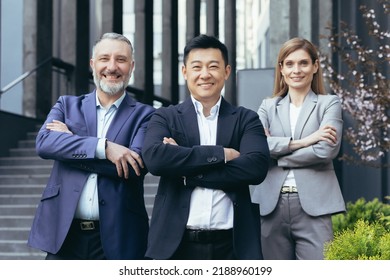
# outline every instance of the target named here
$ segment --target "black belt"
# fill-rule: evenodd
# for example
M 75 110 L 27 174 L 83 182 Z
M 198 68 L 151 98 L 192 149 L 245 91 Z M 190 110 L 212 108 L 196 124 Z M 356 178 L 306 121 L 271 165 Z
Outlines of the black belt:
M 208 243 L 217 241 L 222 240 L 231 239 L 233 235 L 233 231 L 232 229 L 224 230 L 198 230 L 186 229 L 184 235 L 184 239 L 188 241 L 195 242 L 204 243 Z
M 99 221 L 87 220 L 78 219 L 74 219 L 72 223 L 72 226 L 76 229 L 84 231 L 88 231 L 99 230 Z

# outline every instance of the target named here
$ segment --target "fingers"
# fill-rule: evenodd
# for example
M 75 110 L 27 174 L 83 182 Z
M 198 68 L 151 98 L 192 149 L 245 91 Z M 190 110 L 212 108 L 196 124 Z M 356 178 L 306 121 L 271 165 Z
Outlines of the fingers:
M 140 177 L 141 173 L 140 168 L 144 168 L 144 165 L 140 155 L 133 151 L 128 148 L 110 141 L 107 141 L 106 158 L 115 164 L 117 171 L 118 176 L 128 179 L 130 175 L 129 164 L 133 169 L 136 175 Z
M 133 169 L 136 175 L 139 176 L 141 175 L 140 168 L 136 161 L 131 157 L 126 157 L 128 158 L 123 158 L 117 162 L 116 162 L 115 166 L 116 164 L 117 173 L 119 177 L 123 177 L 126 179 L 128 179 L 130 174 L 128 165 L 129 166 L 130 165 Z
M 131 157 L 127 160 L 127 162 L 126 163 L 128 162 L 132 167 L 136 175 L 139 176 L 141 175 L 140 170 L 140 165 L 139 167 L 138 162 Z M 125 178 L 127 179 L 129 175 L 128 168 L 127 169 L 127 164 L 126 164 L 126 168 L 127 172 L 125 172 Z
M 53 120 L 52 122 L 46 124 L 46 128 L 52 131 L 63 132 L 71 134 L 73 134 L 68 128 L 66 124 L 62 122 L 57 120 Z
M 163 143 L 165 144 L 178 145 L 174 139 L 172 138 L 164 137 L 163 139 Z
M 236 150 L 232 148 L 224 148 L 225 161 L 227 162 L 236 158 L 240 156 L 240 153 Z
M 116 165 L 117 173 L 119 177 L 122 177 L 123 175 L 122 165 L 121 162 L 119 162 L 114 165 Z
M 131 150 L 130 151 L 131 157 L 137 162 L 138 166 L 141 166 L 139 167 L 144 168 L 144 166 L 141 156 L 135 152 Z
M 337 142 L 337 133 L 336 128 L 330 125 L 327 125 L 323 127 L 323 139 L 332 144 L 336 144 Z

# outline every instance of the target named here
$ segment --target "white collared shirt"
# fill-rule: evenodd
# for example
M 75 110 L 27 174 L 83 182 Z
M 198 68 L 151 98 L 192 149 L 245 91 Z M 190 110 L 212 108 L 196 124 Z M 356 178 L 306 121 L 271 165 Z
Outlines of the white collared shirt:
M 76 209 L 75 218 L 83 219 L 88 220 L 99 220 L 99 210 L 97 184 L 98 174 L 95 173 L 91 173 L 88 178 L 85 184 L 83 189 Z M 125 96 L 125 92 L 121 97 L 112 104 L 110 108 L 107 109 L 102 106 L 96 93 L 96 101 L 97 123 L 97 137 L 99 137 L 98 145 L 97 145 L 95 153 L 95 157 L 101 159 L 106 159 L 105 150 L 105 143 L 106 139 L 105 137 L 109 127 L 116 114 L 118 108 Z
M 233 227 L 233 206 L 232 202 L 225 192 L 219 190 L 204 188 L 199 186 L 194 189 L 191 196 L 189 216 L 187 223 L 187 228 L 196 229 L 229 229 Z M 216 145 L 217 129 L 218 118 L 221 99 L 221 97 L 216 105 L 211 108 L 210 116 L 205 117 L 203 113 L 203 107 L 201 103 L 196 100 L 191 96 L 197 115 L 197 119 L 200 136 L 200 145 Z
M 302 106 L 298 107 L 297 107 L 292 103 L 290 103 L 290 123 L 292 139 L 294 139 L 295 129 L 296 125 Z M 283 186 L 297 186 L 293 170 L 291 168 L 283 184 Z

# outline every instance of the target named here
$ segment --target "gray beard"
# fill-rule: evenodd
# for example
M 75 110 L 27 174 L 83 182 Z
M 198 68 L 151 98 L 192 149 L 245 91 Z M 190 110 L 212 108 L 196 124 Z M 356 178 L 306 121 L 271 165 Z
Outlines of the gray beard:
M 119 93 L 123 93 L 125 90 L 127 86 L 130 79 L 130 74 L 129 76 L 124 83 L 124 81 L 114 84 L 110 84 L 110 85 L 99 79 L 95 73 L 93 73 L 94 82 L 96 87 L 105 93 L 110 96 L 113 96 Z
M 121 93 L 123 93 L 126 87 L 123 82 L 111 85 L 106 84 L 104 81 L 101 80 L 97 82 L 99 82 L 99 86 L 98 86 L 102 91 L 108 95 L 112 96 L 120 92 Z

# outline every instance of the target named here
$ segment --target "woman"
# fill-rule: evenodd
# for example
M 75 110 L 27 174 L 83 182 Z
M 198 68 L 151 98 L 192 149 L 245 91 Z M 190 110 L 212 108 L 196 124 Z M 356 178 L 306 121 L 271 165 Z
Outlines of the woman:
M 337 156 L 341 144 L 342 124 L 340 99 L 336 96 L 325 94 L 324 85 L 316 48 L 307 40 L 299 38 L 293 38 L 283 44 L 279 52 L 275 73 L 275 80 L 273 97 L 263 100 L 258 112 L 260 118 L 265 128 L 272 160 L 268 174 L 264 182 L 256 188 L 253 194 L 253 201 L 260 204 L 261 222 L 261 234 L 264 259 L 323 259 L 323 252 L 324 244 L 333 238 L 331 214 L 345 211 L 345 205 L 335 173 L 332 160 Z

